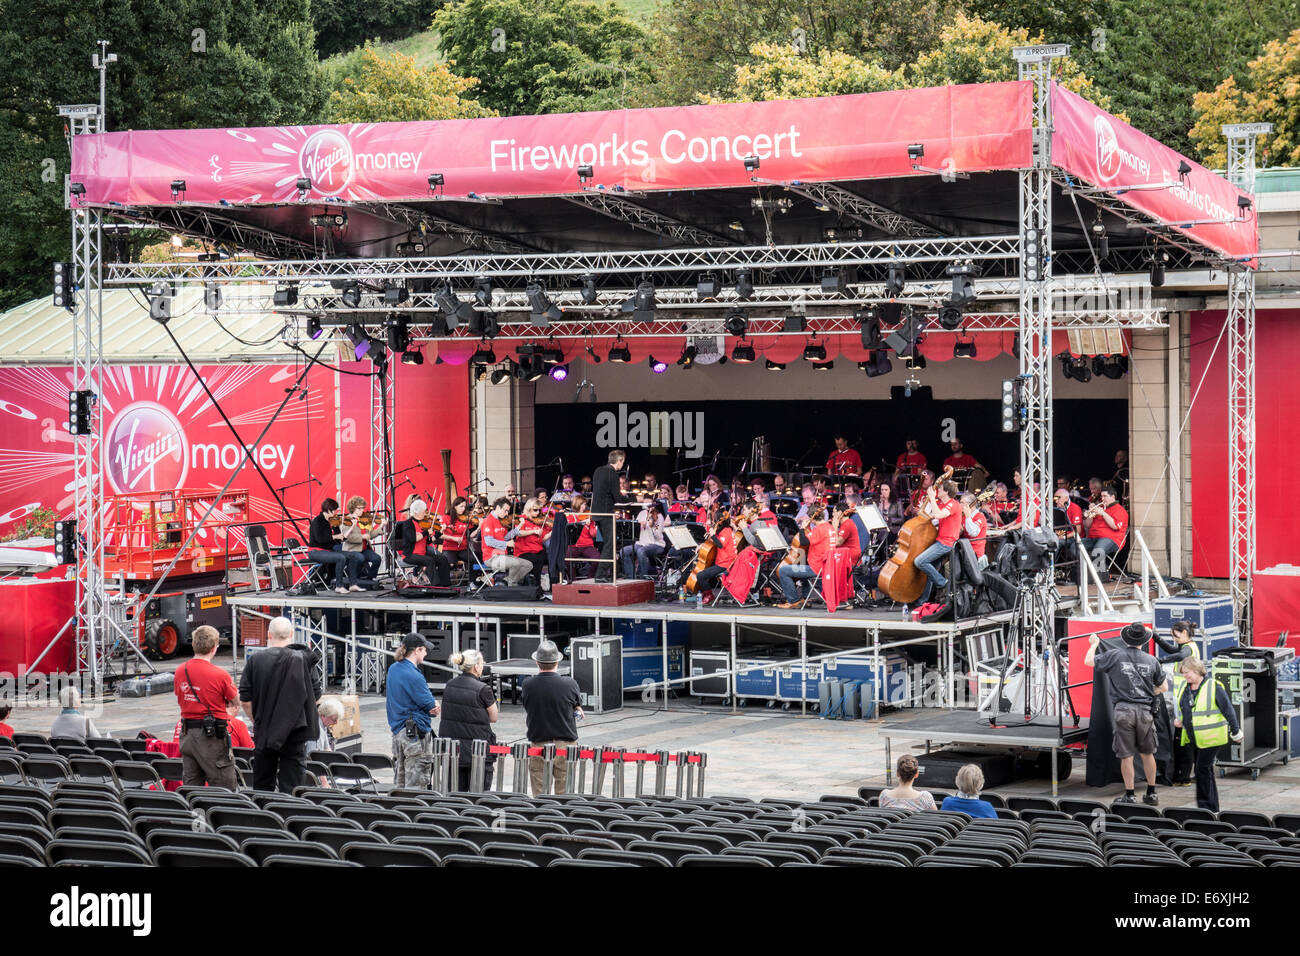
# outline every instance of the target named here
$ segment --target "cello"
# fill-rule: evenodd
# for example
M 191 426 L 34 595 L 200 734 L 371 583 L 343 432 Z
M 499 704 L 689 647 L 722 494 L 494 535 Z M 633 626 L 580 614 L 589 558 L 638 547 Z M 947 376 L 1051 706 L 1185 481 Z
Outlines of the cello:
M 722 509 L 712 530 L 697 549 L 697 557 L 695 565 L 683 586 L 687 594 L 696 594 L 698 589 L 697 576 L 705 570 L 716 563 L 718 546 L 713 539 L 719 532 L 730 517 L 729 513 L 726 509 Z
M 918 600 L 924 591 L 928 577 L 915 566 L 916 558 L 937 540 L 937 527 L 928 515 L 919 514 L 904 523 L 899 531 L 896 550 L 880 571 L 877 587 L 897 603 L 910 604 Z M 947 467 L 935 484 L 951 479 L 952 467 Z

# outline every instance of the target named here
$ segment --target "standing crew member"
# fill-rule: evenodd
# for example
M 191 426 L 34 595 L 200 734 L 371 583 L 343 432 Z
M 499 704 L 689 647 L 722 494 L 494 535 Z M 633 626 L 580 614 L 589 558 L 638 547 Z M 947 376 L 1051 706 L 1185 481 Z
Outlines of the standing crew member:
M 1156 658 L 1172 679 L 1172 707 L 1176 717 L 1179 712 L 1179 703 L 1185 683 L 1181 673 L 1181 663 L 1187 659 L 1199 659 L 1199 651 L 1194 639 L 1194 624 L 1187 620 L 1179 620 L 1171 626 L 1172 640 L 1154 633 L 1153 639 L 1162 652 Z M 1192 782 L 1194 763 L 1193 747 L 1176 741 L 1174 746 L 1175 754 L 1175 768 L 1173 782 L 1174 786 L 1189 786 Z
M 176 671 L 174 687 L 180 708 L 182 728 L 180 750 L 183 763 L 182 782 L 186 785 L 215 785 L 234 791 L 238 788 L 227 716 L 229 703 L 239 701 L 239 694 L 229 674 L 223 669 L 212 664 L 219 642 L 218 630 L 205 624 L 194 629 L 192 636 L 193 658 Z
M 530 748 L 554 744 L 557 750 L 552 772 L 555 793 L 565 792 L 567 761 L 563 748 L 576 744 L 578 734 L 576 721 L 581 715 L 579 686 L 571 677 L 558 675 L 558 665 L 563 655 L 552 641 L 542 640 L 531 657 L 538 665 L 539 673 L 524 682 L 520 697 L 526 716 L 526 732 Z M 545 791 L 544 761 L 541 756 L 529 757 L 529 777 L 534 796 Z
M 1112 712 L 1113 736 L 1112 746 L 1120 764 L 1126 793 L 1115 802 L 1134 803 L 1134 753 L 1141 756 L 1147 787 L 1142 802 L 1153 806 L 1158 804 L 1155 783 L 1157 771 L 1155 757 L 1157 738 L 1153 711 L 1155 695 L 1164 693 L 1168 688 L 1162 669 L 1154 657 L 1144 651 L 1149 636 L 1143 624 L 1133 622 L 1122 629 L 1121 636 L 1127 647 L 1112 650 L 1100 648 L 1097 634 L 1091 635 L 1085 663 L 1107 678 Z
M 249 659 L 239 686 L 239 695 L 247 715 L 254 725 L 254 789 L 268 791 L 275 790 L 290 793 L 302 783 L 305 767 L 305 744 L 317 738 L 319 730 L 316 702 L 321 694 L 321 685 L 315 675 L 319 654 L 305 645 L 293 643 L 294 627 L 289 619 L 277 616 L 267 627 L 267 646 Z
M 474 740 L 484 740 L 491 746 L 497 742 L 491 726 L 499 719 L 499 707 L 493 690 L 481 680 L 484 664 L 482 654 L 473 648 L 452 655 L 448 663 L 461 672 L 445 685 L 439 732 L 441 738 L 459 740 L 458 790 L 470 791 L 470 783 Z M 494 756 L 488 753 L 484 771 L 483 790 L 491 790 Z
M 419 633 L 409 633 L 394 653 L 394 662 L 387 671 L 386 686 L 386 712 L 392 738 L 392 750 L 394 766 L 394 787 L 399 788 L 429 788 L 433 763 L 432 750 L 431 716 L 438 716 L 439 706 L 420 670 L 429 648 L 427 641 Z
M 1181 729 L 1180 742 L 1191 747 L 1195 769 L 1197 807 L 1217 812 L 1219 807 L 1214 765 L 1217 751 L 1230 741 L 1240 743 L 1244 738 L 1237 715 L 1226 690 L 1219 682 L 1208 676 L 1205 665 L 1199 658 L 1189 657 L 1181 662 L 1180 669 L 1186 683 L 1179 698 L 1176 725 Z

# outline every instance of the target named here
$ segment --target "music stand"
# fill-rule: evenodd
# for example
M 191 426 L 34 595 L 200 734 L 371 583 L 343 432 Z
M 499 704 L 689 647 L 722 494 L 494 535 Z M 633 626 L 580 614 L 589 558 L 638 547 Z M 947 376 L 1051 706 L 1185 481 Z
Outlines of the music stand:
M 753 528 L 754 534 L 759 543 L 761 549 L 769 553 L 783 551 L 789 546 L 785 538 L 779 528 L 767 526 Z
M 681 551 L 694 549 L 698 546 L 689 528 L 685 525 L 670 525 L 663 529 L 664 536 L 673 549 Z
M 873 533 L 879 530 L 888 530 L 888 524 L 884 519 L 876 503 L 863 503 L 855 509 L 856 513 L 860 518 L 868 531 Z

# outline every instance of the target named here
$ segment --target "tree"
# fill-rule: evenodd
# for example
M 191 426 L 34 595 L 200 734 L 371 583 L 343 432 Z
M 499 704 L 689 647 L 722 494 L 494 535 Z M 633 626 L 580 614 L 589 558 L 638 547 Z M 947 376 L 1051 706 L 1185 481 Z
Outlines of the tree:
M 1196 92 L 1215 89 L 1227 76 L 1241 73 L 1269 40 L 1280 39 L 1300 27 L 1300 4 L 1293 0 L 1254 0 L 1248 3 L 1225 3 L 1220 0 L 1183 0 L 1174 7 L 1163 0 L 1104 0 L 1101 7 L 1105 41 L 1101 49 L 1085 48 L 1078 53 L 1081 64 L 1118 110 L 1124 111 L 1136 127 L 1173 148 L 1189 154 L 1194 147 L 1188 134 L 1194 124 L 1193 97 Z
M 0 0 L 0 309 L 49 292 L 50 263 L 70 255 L 70 217 L 63 205 L 63 181 L 69 167 L 69 153 L 57 105 L 98 102 L 98 76 L 89 66 L 99 38 L 109 39 L 119 60 L 107 70 L 108 129 L 146 129 L 318 122 L 325 100 L 316 59 L 307 0 L 53 0 Z
M 1101 17 L 1100 0 L 965 0 L 965 10 L 970 16 L 995 23 L 1012 30 L 1023 28 L 1030 36 L 1042 36 L 1047 43 L 1069 43 L 1073 55 L 1077 56 L 1080 50 L 1095 43 L 1104 43 L 1104 30 Z
M 702 98 L 728 97 L 734 89 L 738 67 L 756 63 L 755 44 L 788 45 L 802 55 L 819 56 L 821 51 L 840 52 L 878 65 L 890 73 L 933 45 L 941 29 L 952 17 L 948 0 L 697 0 L 664 0 L 654 20 L 656 39 L 654 56 L 659 76 L 653 95 L 660 103 L 687 104 Z
M 1290 166 L 1300 165 L 1300 28 L 1284 40 L 1274 40 L 1265 45 L 1261 56 L 1250 62 L 1239 83 L 1236 76 L 1228 76 L 1214 91 L 1197 93 L 1194 98 L 1195 123 L 1190 132 L 1190 138 L 1197 143 L 1202 161 L 1213 168 L 1225 168 L 1227 163 L 1226 142 L 1220 127 L 1227 123 L 1273 122 L 1274 130 L 1261 140 L 1259 148 L 1263 164 Z
M 639 89 L 646 81 L 650 70 L 647 34 L 613 3 L 576 0 L 459 0 L 440 9 L 433 19 L 443 49 L 458 76 L 478 78 L 477 98 L 484 106 L 504 114 L 535 114 L 638 105 L 624 100 L 624 88 Z
M 725 97 L 717 97 L 716 101 L 752 101 L 863 93 L 898 88 L 901 84 L 899 76 L 874 63 L 868 63 L 843 52 L 822 50 L 816 55 L 802 55 L 789 44 L 756 43 L 750 50 L 751 62 L 735 67 L 735 89 Z
M 496 114 L 465 94 L 478 84 L 477 79 L 455 76 L 444 63 L 428 69 L 419 68 L 412 58 L 395 51 L 385 56 L 371 46 L 367 46 L 346 58 L 340 69 L 346 73 L 339 77 L 329 100 L 328 122 L 342 123 L 433 120 L 492 116 Z
M 354 0 L 313 0 L 311 11 L 316 34 L 316 46 L 319 56 L 326 57 L 350 51 L 357 47 L 359 40 L 391 41 L 404 38 L 426 29 L 434 12 L 441 5 L 441 0 L 367 0 L 361 3 Z

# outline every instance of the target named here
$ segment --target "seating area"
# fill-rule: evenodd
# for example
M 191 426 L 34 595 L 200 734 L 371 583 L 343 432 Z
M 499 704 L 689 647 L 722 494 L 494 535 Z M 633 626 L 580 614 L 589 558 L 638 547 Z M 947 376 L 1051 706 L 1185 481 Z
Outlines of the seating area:
M 1151 807 L 1086 800 L 988 796 L 998 806 L 998 820 L 976 820 L 951 812 L 910 812 L 878 807 L 879 789 L 865 788 L 856 796 L 827 796 L 812 802 L 725 796 L 689 800 L 673 796 L 612 797 L 569 794 L 535 797 L 514 793 L 444 794 L 379 786 L 361 762 L 320 763 L 331 786 L 300 786 L 293 795 L 245 790 L 235 794 L 218 788 L 182 787 L 173 793 L 137 783 L 124 768 L 157 771 L 132 740 L 115 742 L 128 757 L 114 760 L 104 740 L 90 757 L 66 752 L 78 744 L 20 738 L 0 752 L 0 864 L 32 866 L 382 866 L 386 865 L 455 866 L 1300 866 L 1300 815 Z

